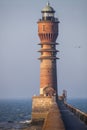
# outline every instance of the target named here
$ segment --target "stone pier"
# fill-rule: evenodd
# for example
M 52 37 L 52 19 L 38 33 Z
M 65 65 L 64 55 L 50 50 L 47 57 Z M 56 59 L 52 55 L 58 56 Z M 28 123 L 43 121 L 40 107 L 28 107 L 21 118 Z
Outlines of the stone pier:
M 32 122 L 40 121 L 45 119 L 46 118 L 50 108 L 51 108 L 52 105 L 54 101 L 54 98 L 53 98 L 49 96 L 34 96 L 32 99 Z
M 43 122 L 43 125 L 42 130 L 65 130 L 63 122 L 61 116 L 60 111 L 58 107 L 54 97 L 46 96 L 34 96 L 32 100 L 32 122 L 35 123 L 39 123 Z
M 65 130 L 64 124 L 63 123 L 63 119 L 62 121 L 60 111 L 56 103 L 54 103 L 51 107 L 47 116 L 44 123 L 42 130 Z

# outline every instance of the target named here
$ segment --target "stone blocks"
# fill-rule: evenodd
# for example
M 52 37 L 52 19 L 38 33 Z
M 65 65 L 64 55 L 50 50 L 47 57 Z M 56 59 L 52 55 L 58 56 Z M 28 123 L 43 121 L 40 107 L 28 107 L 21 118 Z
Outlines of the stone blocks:
M 33 121 L 44 120 L 46 118 L 50 108 L 51 108 L 52 105 L 54 101 L 53 97 L 47 96 L 34 96 L 32 99 L 32 121 L 35 122 Z

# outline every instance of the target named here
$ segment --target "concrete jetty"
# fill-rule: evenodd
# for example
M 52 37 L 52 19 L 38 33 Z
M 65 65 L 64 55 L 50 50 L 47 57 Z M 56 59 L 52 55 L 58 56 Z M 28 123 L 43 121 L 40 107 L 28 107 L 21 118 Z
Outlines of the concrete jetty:
M 50 109 L 46 119 L 45 120 L 42 130 L 65 130 L 65 129 L 61 116 L 60 111 L 56 103 L 54 103 Z
M 66 103 L 65 105 L 64 103 L 60 101 L 59 103 L 59 107 L 61 114 L 63 122 L 64 122 L 65 130 L 87 130 L 87 125 L 82 121 L 72 112 L 66 107 Z M 74 107 L 74 109 L 75 109 L 75 108 Z
M 65 105 L 73 114 L 74 112 L 74 116 L 75 115 L 82 121 L 87 125 L 87 113 L 83 112 L 80 110 L 76 108 L 71 105 L 66 103 L 67 102 L 64 102 Z
M 38 124 L 42 122 L 43 122 L 41 130 L 87 130 L 87 125 L 82 121 L 71 111 L 70 110 L 64 102 L 63 100 L 59 100 L 58 103 L 57 105 L 57 103 L 55 99 L 55 98 L 48 96 L 35 96 L 37 97 L 33 97 L 32 106 L 32 122 Z M 84 117 L 82 116 L 84 115 L 80 116 L 80 117 Z

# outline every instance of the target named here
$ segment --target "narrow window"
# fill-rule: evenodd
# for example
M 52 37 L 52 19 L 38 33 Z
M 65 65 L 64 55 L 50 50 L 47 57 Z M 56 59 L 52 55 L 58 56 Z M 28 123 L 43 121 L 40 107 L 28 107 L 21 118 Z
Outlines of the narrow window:
M 45 25 L 43 25 L 43 31 L 45 31 Z

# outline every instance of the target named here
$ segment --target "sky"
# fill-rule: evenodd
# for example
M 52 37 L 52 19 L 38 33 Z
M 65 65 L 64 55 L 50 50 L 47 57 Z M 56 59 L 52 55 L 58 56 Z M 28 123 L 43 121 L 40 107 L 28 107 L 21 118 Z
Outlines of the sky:
M 37 44 L 41 42 L 40 41 L 37 32 L 37 21 L 42 17 L 41 12 L 41 11 L 45 6 L 47 2 L 47 0 L 31 0 L 33 1 L 27 0 L 0 0 L 0 99 L 30 98 L 34 95 L 39 95 L 40 81 L 40 62 L 37 58 L 41 55 L 37 52 L 40 48 L 41 47 Z M 58 44 L 57 48 L 60 52 L 56 55 L 60 58 L 57 62 L 57 73 L 58 87 L 58 91 L 59 95 L 61 95 L 63 89 L 67 90 L 67 94 L 68 98 L 87 98 L 87 0 L 49 0 L 50 4 L 54 9 L 56 11 L 55 15 L 59 20 L 60 21 L 59 28 L 59 35 L 57 39 Z

